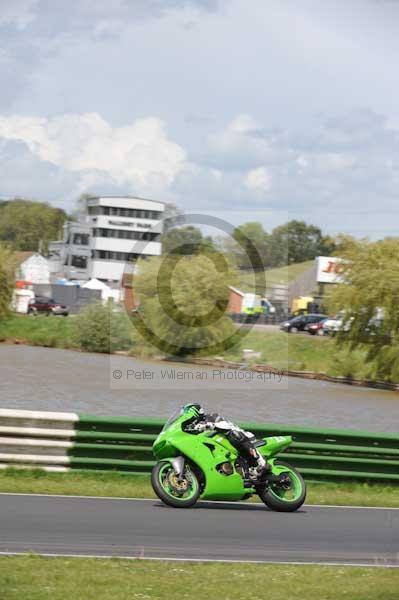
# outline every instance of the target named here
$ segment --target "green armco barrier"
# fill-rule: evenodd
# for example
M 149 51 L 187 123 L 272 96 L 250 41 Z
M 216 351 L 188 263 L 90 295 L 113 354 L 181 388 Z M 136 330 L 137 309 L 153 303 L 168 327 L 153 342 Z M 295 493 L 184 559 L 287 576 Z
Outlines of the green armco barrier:
M 399 482 L 399 435 L 346 430 L 326 430 L 274 424 L 240 423 L 244 428 L 254 432 L 258 438 L 270 435 L 291 435 L 294 443 L 281 456 L 298 468 L 303 475 L 311 479 L 330 480 L 353 480 Z M 97 417 L 89 415 L 79 415 L 79 419 L 75 424 L 75 442 L 69 452 L 71 468 L 109 470 L 140 473 L 149 473 L 154 463 L 151 447 L 164 423 L 163 419 L 148 419 L 117 417 Z
M 71 413 L 9 409 L 0 409 L 0 468 L 15 466 L 65 472 L 71 469 L 108 471 L 112 470 L 127 473 L 149 473 L 154 465 L 152 445 L 164 423 L 164 419 L 155 419 L 116 417 L 101 417 Z M 242 423 L 243 428 L 253 431 L 258 438 L 275 435 L 292 435 L 293 443 L 280 456 L 299 469 L 307 479 L 331 480 L 373 481 L 399 483 L 399 435 L 345 430 L 329 430 L 274 424 Z

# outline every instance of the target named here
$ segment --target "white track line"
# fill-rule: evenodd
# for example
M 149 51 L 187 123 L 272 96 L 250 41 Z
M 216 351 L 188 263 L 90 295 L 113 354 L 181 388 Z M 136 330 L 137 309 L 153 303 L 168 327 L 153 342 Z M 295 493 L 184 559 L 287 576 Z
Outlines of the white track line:
M 152 502 L 156 501 L 160 502 L 159 498 L 143 498 L 129 497 L 95 496 L 70 495 L 66 494 L 51 494 L 29 493 L 0 492 L 0 496 L 22 496 L 43 497 L 66 498 L 88 499 L 105 500 L 122 500 Z M 331 505 L 309 504 L 305 504 L 302 506 L 309 508 L 327 508 L 350 509 L 381 510 L 399 510 L 399 507 L 360 506 L 352 505 Z M 207 502 L 217 504 L 223 504 L 247 506 L 264 506 L 264 504 L 259 502 L 245 502 L 223 501 L 219 501 L 201 500 L 200 498 L 199 502 Z
M 146 560 L 168 562 L 185 562 L 208 563 L 225 563 L 252 564 L 299 565 L 326 566 L 349 567 L 378 568 L 399 568 L 399 564 L 395 565 L 383 563 L 355 563 L 333 562 L 290 561 L 262 560 L 217 559 L 203 558 L 197 558 L 175 557 L 169 558 L 138 556 L 96 555 L 76 554 L 42 553 L 32 552 L 12 552 L 0 551 L 0 555 L 5 556 L 26 556 L 30 557 L 63 558 L 109 559 L 132 560 Z

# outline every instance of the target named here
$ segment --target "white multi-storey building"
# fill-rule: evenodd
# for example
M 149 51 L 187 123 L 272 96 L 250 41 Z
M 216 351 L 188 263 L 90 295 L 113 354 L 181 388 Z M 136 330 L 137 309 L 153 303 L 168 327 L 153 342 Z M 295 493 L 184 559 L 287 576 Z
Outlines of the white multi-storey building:
M 63 242 L 54 242 L 48 247 L 53 260 L 52 272 L 70 279 L 89 279 L 94 278 L 107 282 L 119 282 L 123 274 L 133 272 L 135 263 L 139 257 L 161 255 L 161 245 L 162 222 L 165 203 L 133 197 L 113 197 L 99 196 L 87 198 L 77 222 L 70 222 L 65 225 Z

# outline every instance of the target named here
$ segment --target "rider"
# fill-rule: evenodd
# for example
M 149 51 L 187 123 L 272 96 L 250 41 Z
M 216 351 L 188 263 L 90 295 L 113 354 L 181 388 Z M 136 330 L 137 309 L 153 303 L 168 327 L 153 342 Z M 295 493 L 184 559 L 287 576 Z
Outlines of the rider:
M 184 429 L 189 432 L 202 432 L 206 430 L 216 430 L 224 433 L 229 441 L 239 452 L 244 457 L 248 460 L 250 467 L 250 473 L 257 478 L 262 478 L 271 468 L 264 458 L 259 452 L 255 446 L 256 438 L 251 432 L 243 430 L 235 424 L 226 420 L 220 414 L 206 414 L 203 408 L 198 404 L 189 404 L 184 407 L 184 411 L 192 415 L 190 419 L 186 421 Z

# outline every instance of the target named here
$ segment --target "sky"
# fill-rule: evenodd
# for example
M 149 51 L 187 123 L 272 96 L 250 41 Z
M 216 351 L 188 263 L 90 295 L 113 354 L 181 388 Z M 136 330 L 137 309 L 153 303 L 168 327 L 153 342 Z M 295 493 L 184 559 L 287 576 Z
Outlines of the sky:
M 399 0 L 187 0 L 0 0 L 0 198 L 20 196 L 46 201 L 70 211 L 81 193 L 135 195 L 175 203 L 188 212 L 211 212 L 235 223 L 260 219 L 268 230 L 292 217 L 316 224 L 328 233 L 342 232 L 374 238 L 398 234 L 399 186 Z

